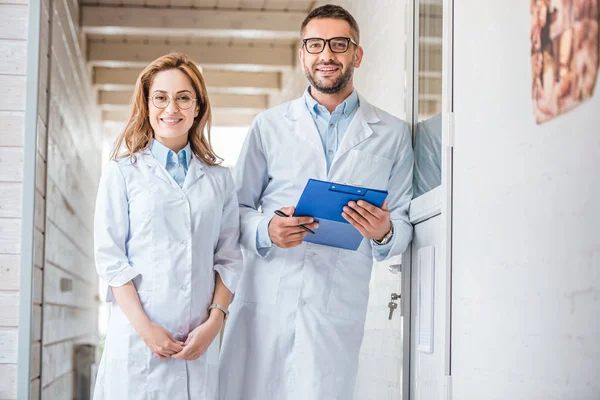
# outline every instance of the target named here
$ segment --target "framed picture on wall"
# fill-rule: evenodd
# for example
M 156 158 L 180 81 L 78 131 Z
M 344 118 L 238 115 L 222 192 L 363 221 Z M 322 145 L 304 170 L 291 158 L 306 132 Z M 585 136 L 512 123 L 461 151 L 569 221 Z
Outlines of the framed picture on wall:
M 533 111 L 537 123 L 541 124 L 576 107 L 593 95 L 598 73 L 599 57 L 598 0 L 531 0 L 531 33 L 532 89 Z

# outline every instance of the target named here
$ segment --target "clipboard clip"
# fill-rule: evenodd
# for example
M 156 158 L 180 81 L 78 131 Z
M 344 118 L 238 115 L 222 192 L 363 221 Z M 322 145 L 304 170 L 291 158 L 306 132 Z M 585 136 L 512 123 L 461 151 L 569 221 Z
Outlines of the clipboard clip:
M 361 196 L 363 196 L 366 194 L 367 190 L 360 186 L 350 186 L 345 184 L 337 183 L 332 183 L 329 188 L 329 190 L 337 192 Z

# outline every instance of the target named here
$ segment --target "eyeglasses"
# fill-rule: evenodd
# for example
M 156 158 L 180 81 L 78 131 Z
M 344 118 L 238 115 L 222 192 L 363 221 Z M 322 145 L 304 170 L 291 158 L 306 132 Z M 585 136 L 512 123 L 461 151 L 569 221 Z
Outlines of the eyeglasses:
M 163 93 L 156 93 L 150 97 L 154 106 L 161 109 L 167 108 L 172 99 L 167 95 Z M 175 103 L 178 108 L 182 110 L 186 110 L 190 108 L 197 99 L 192 98 L 190 95 L 184 94 L 180 94 L 175 99 Z
M 350 42 L 356 46 L 359 46 L 354 40 L 350 38 L 340 37 L 335 37 L 329 39 L 315 38 L 311 38 L 303 39 L 303 44 L 307 52 L 311 54 L 318 54 L 324 51 L 327 42 L 332 53 L 344 53 L 348 50 Z

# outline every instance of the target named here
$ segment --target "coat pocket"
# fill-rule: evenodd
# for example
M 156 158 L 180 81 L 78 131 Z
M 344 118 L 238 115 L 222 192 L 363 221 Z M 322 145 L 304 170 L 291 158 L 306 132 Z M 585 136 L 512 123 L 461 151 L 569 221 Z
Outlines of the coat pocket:
M 388 183 L 393 165 L 393 161 L 384 157 L 378 156 L 365 151 L 353 149 L 348 152 L 348 163 L 344 163 L 344 173 L 347 177 L 346 182 L 353 184 L 381 190 L 387 190 Z
M 332 281 L 332 289 L 327 308 L 327 313 L 332 316 L 356 321 L 364 323 L 366 316 L 366 312 L 369 296 L 369 286 L 373 261 L 369 258 L 359 253 L 346 251 L 342 251 L 337 261 Z

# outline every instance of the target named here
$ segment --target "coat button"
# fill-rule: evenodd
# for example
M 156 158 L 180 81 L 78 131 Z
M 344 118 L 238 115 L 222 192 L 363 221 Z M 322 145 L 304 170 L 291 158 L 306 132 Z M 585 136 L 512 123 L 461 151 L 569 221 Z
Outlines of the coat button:
M 187 244 L 187 240 L 182 240 L 181 243 L 182 245 L 186 245 Z

